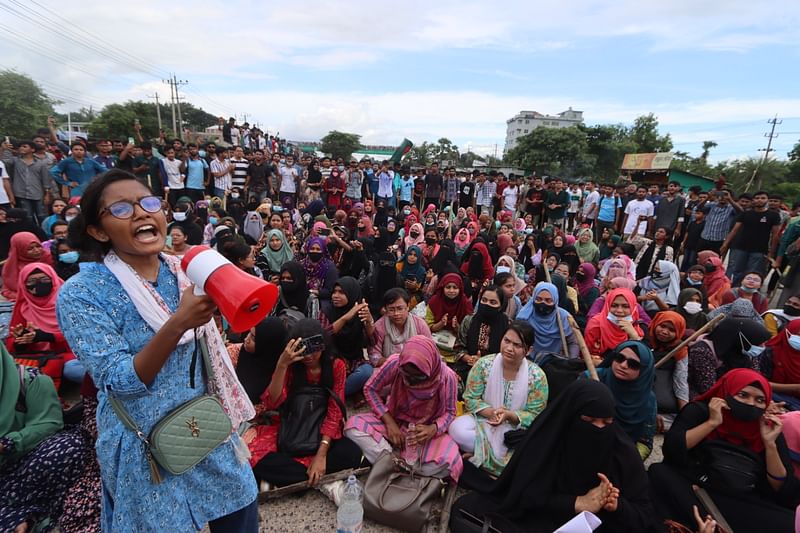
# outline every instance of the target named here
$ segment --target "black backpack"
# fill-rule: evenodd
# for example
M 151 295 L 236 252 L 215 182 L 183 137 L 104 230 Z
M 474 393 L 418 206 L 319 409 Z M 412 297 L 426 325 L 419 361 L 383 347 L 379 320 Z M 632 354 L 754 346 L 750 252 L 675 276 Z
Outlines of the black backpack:
M 329 388 L 316 385 L 304 385 L 297 387 L 290 392 L 286 400 L 280 409 L 280 424 L 278 434 L 278 451 L 297 457 L 302 457 L 314 455 L 320 446 L 321 440 L 320 428 L 326 416 L 329 397 L 334 399 L 346 420 L 346 407 L 340 398 Z

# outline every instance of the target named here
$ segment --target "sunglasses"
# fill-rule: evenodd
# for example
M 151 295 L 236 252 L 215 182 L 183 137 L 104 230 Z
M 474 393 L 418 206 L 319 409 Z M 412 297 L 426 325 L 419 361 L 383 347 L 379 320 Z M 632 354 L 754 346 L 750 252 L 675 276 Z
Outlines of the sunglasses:
M 641 370 L 641 362 L 635 359 L 626 357 L 623 353 L 615 353 L 613 356 L 613 360 L 619 364 L 626 363 L 629 369 L 634 370 Z
M 101 210 L 100 215 L 101 216 L 108 212 L 117 219 L 128 219 L 132 217 L 136 205 L 140 206 L 145 212 L 152 214 L 159 212 L 161 209 L 161 198 L 154 196 L 146 196 L 134 202 L 124 200 L 116 202 Z

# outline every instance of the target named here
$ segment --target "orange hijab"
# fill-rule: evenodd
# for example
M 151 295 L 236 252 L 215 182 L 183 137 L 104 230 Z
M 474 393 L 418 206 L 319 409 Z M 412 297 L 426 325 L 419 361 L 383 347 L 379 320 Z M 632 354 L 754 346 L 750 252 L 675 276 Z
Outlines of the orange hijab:
M 588 347 L 593 354 L 603 355 L 606 350 L 613 349 L 621 343 L 630 340 L 628 336 L 617 324 L 612 322 L 607 318 L 610 312 L 610 307 L 613 301 L 619 296 L 625 298 L 631 310 L 631 315 L 634 327 L 639 335 L 643 337 L 643 332 L 638 324 L 639 314 L 636 297 L 631 290 L 624 288 L 616 288 L 606 294 L 602 311 L 591 318 L 586 327 L 586 340 L 596 345 Z
M 673 311 L 660 311 L 653 319 L 649 327 L 648 336 L 648 342 L 651 348 L 655 351 L 669 351 L 676 347 L 682 340 L 686 330 L 686 323 L 684 317 Z M 676 333 L 675 339 L 668 344 L 661 343 L 657 338 L 655 332 L 657 326 L 664 323 L 671 323 Z M 681 360 L 688 356 L 688 347 L 684 347 L 679 352 L 675 354 L 674 358 L 676 361 Z

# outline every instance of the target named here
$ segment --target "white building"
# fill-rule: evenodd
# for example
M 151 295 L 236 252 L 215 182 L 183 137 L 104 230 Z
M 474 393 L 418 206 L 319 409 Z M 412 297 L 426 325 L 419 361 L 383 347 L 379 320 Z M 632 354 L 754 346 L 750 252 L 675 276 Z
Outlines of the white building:
M 574 110 L 570 107 L 568 110 L 553 116 L 549 115 L 545 115 L 535 111 L 522 111 L 513 117 L 507 120 L 507 132 L 505 141 L 504 154 L 516 146 L 519 138 L 530 133 L 535 129 L 539 127 L 553 127 L 560 128 L 572 126 L 583 122 L 583 112 Z

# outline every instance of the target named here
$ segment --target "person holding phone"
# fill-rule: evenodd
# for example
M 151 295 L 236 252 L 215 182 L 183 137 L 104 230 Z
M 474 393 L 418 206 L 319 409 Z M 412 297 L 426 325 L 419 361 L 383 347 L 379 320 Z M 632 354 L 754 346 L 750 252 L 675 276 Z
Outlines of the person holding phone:
M 290 338 L 279 359 L 268 388 L 261 396 L 260 410 L 277 410 L 289 400 L 294 392 L 309 385 L 323 387 L 329 391 L 329 397 L 326 413 L 319 427 L 320 441 L 316 454 L 301 457 L 295 456 L 279 448 L 280 420 L 272 420 L 270 425 L 258 425 L 248 430 L 244 436 L 251 453 L 250 463 L 256 477 L 262 484 L 262 489 L 268 489 L 265 485 L 280 486 L 306 481 L 312 486 L 316 486 L 323 475 L 359 466 L 362 452 L 354 443 L 342 436 L 344 416 L 334 395 L 343 400 L 345 391 L 346 366 L 343 360 L 332 356 L 331 349 L 320 323 L 312 319 L 303 319 L 296 323 L 290 332 Z

